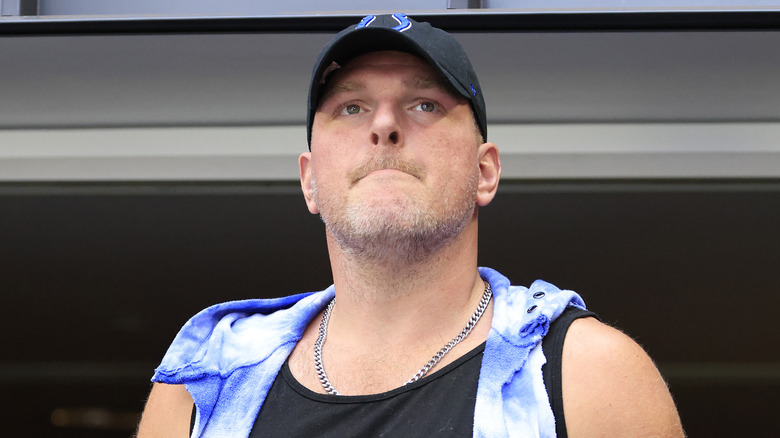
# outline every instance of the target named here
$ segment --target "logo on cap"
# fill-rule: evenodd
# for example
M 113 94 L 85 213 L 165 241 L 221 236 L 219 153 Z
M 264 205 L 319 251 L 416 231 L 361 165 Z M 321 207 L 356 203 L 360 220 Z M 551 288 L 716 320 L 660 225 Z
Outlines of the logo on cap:
M 396 13 L 391 15 L 398 23 L 398 25 L 393 27 L 391 29 L 401 32 L 405 31 L 411 28 L 412 24 L 405 14 L 401 13 Z M 369 15 L 362 18 L 356 28 L 357 29 L 363 28 L 368 26 L 375 21 L 376 17 L 375 15 Z
M 367 26 L 376 19 L 376 16 L 372 15 L 368 15 L 368 16 L 363 17 L 359 23 L 356 27 L 356 29 L 359 29 Z

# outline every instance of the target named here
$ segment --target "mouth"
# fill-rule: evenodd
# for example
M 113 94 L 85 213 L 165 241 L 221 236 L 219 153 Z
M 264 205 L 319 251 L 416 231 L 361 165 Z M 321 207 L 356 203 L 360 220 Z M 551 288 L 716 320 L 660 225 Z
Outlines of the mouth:
M 354 185 L 366 177 L 371 174 L 379 174 L 386 173 L 401 172 L 422 180 L 424 175 L 423 169 L 419 166 L 408 161 L 397 158 L 380 157 L 371 160 L 363 164 L 351 172 L 349 176 L 352 185 Z

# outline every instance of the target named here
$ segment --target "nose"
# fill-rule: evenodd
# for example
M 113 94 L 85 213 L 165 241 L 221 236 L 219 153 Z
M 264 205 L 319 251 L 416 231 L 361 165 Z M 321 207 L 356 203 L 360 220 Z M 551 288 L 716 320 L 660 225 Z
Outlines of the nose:
M 401 122 L 401 116 L 398 112 L 399 110 L 390 105 L 383 105 L 376 109 L 374 115 L 372 122 L 370 135 L 372 144 L 376 146 L 393 146 L 397 147 L 403 145 L 403 140 Z

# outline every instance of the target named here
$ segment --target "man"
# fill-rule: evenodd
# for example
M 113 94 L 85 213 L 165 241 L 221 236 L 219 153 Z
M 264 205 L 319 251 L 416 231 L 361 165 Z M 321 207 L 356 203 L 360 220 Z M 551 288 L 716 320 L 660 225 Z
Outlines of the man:
M 485 142 L 487 128 L 481 88 L 463 49 L 449 34 L 401 15 L 369 16 L 339 34 L 323 51 L 316 63 L 310 91 L 308 129 L 310 150 L 299 158 L 301 185 L 308 209 L 324 220 L 334 285 L 322 292 L 275 299 L 224 303 L 202 311 L 185 325 L 155 373 L 155 383 L 139 428 L 139 436 L 195 436 L 566 436 L 683 436 L 680 421 L 669 392 L 651 360 L 633 340 L 593 318 L 578 295 L 538 280 L 529 289 L 513 286 L 497 272 L 477 266 L 478 211 L 493 200 L 502 170 L 496 145 Z

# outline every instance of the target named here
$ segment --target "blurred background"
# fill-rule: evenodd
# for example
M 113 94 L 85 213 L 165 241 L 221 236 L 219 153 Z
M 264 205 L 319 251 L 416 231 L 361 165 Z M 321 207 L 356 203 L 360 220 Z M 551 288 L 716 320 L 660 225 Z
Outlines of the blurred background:
M 1 0 L 0 11 L 0 325 L 4 347 L 0 356 L 0 410 L 9 436 L 124 437 L 132 434 L 150 386 L 149 377 L 181 325 L 198 310 L 224 300 L 279 296 L 322 289 L 331 283 L 322 222 L 306 210 L 297 181 L 297 155 L 305 149 L 305 101 L 312 64 L 320 48 L 334 33 L 370 12 L 357 2 L 335 1 L 326 6 L 303 0 L 274 5 L 245 1 L 152 1 Z M 699 1 L 670 5 L 662 1 L 395 1 L 382 6 L 452 31 L 470 53 L 487 98 L 490 140 L 499 145 L 504 172 L 496 201 L 481 210 L 480 264 L 498 269 L 516 284 L 529 285 L 536 277 L 579 292 L 604 321 L 625 330 L 649 351 L 669 383 L 689 436 L 771 436 L 780 399 L 780 336 L 773 317 L 780 303 L 780 234 L 780 8 L 771 3 Z

